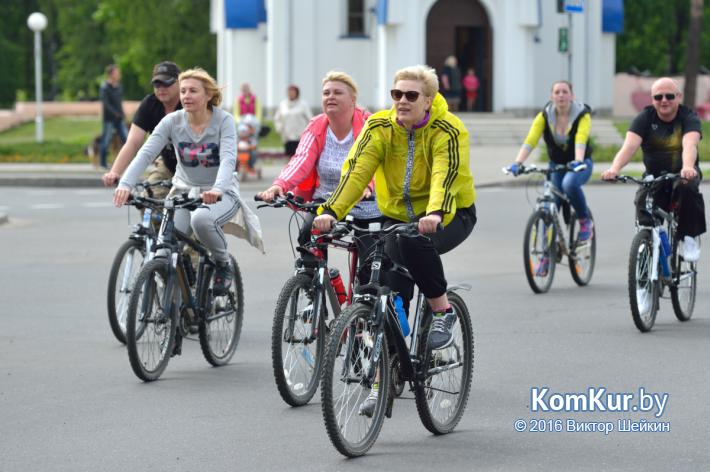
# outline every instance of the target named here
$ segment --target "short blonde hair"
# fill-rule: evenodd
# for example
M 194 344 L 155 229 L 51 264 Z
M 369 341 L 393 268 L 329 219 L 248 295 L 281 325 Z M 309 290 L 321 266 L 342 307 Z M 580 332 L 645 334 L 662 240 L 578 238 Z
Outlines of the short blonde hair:
M 394 79 L 394 84 L 401 80 L 412 80 L 421 82 L 423 86 L 423 92 L 425 96 L 430 97 L 435 96 L 439 89 L 439 81 L 435 70 L 427 65 L 415 65 L 398 70 L 395 74 Z
M 219 106 L 222 100 L 222 92 L 220 88 L 213 77 L 203 69 L 198 67 L 197 68 L 189 69 L 181 73 L 178 78 L 178 81 L 181 82 L 186 79 L 196 79 L 201 81 L 207 93 L 212 95 L 212 97 L 208 104 L 211 107 L 215 107 Z
M 340 82 L 344 84 L 349 88 L 352 95 L 357 99 L 358 92 L 358 88 L 356 83 L 354 79 L 346 73 L 338 71 L 329 71 L 325 76 L 322 81 L 322 87 L 328 82 Z

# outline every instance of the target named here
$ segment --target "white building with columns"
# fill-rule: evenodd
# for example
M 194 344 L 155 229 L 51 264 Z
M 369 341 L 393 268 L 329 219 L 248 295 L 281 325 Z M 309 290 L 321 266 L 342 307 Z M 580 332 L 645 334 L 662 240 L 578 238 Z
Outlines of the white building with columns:
M 456 55 L 463 75 L 468 67 L 474 67 L 481 83 L 475 110 L 480 111 L 527 111 L 539 109 L 548 100 L 551 82 L 562 79 L 572 81 L 576 97 L 601 112 L 610 111 L 613 106 L 615 62 L 615 35 L 623 28 L 623 0 L 211 0 L 211 27 L 217 38 L 217 81 L 225 87 L 225 106 L 232 107 L 242 82 L 248 82 L 266 108 L 272 109 L 285 97 L 287 86 L 292 83 L 300 87 L 302 97 L 314 108 L 320 107 L 321 78 L 330 70 L 342 70 L 353 76 L 360 88 L 359 103 L 373 110 L 390 106 L 388 94 L 395 71 L 405 66 L 424 63 L 440 70 L 447 55 Z

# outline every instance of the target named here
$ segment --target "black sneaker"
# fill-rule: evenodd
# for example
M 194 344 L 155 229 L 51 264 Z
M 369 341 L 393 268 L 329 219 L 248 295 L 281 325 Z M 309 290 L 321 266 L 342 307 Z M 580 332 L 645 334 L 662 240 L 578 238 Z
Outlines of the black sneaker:
M 227 294 L 231 286 L 233 277 L 231 268 L 231 264 L 228 262 L 226 263 L 217 263 L 214 276 L 213 293 L 216 296 L 221 296 Z
M 457 317 L 452 307 L 450 307 L 444 312 L 434 312 L 432 323 L 429 335 L 429 347 L 433 350 L 443 349 L 449 346 L 453 340 L 453 336 L 452 329 L 456 321 Z

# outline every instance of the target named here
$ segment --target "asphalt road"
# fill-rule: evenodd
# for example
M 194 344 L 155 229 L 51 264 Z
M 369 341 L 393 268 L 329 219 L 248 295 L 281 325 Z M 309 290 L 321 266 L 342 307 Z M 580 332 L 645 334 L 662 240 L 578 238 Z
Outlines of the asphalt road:
M 707 441 L 710 389 L 710 288 L 703 270 L 710 268 L 710 250 L 706 248 L 701 257 L 698 298 L 692 321 L 677 322 L 669 300 L 663 300 L 654 331 L 641 335 L 633 325 L 628 309 L 626 279 L 629 244 L 634 233 L 631 185 L 587 186 L 587 194 L 596 218 L 599 238 L 597 268 L 590 286 L 578 289 L 564 267 L 559 267 L 550 293 L 536 296 L 528 288 L 522 269 L 522 233 L 536 191 L 523 188 L 492 188 L 479 191 L 478 224 L 469 240 L 444 258 L 449 282 L 469 282 L 474 288 L 464 295 L 472 313 L 476 348 L 475 369 L 468 409 L 455 433 L 435 438 L 421 426 L 413 401 L 399 400 L 370 454 L 357 460 L 344 460 L 330 444 L 323 425 L 318 394 L 309 407 L 289 408 L 278 396 L 271 373 L 270 344 L 271 315 L 280 286 L 291 273 L 293 259 L 287 237 L 288 210 L 259 209 L 268 254 L 264 257 L 241 240 L 229 240 L 245 279 L 246 306 L 244 327 L 237 352 L 230 366 L 212 369 L 203 359 L 197 343 L 187 343 L 181 357 L 173 358 L 161 380 L 145 385 L 132 374 L 124 348 L 112 337 L 106 317 L 105 295 L 108 270 L 115 251 L 128 234 L 127 210 L 111 209 L 109 190 L 0 188 L 0 204 L 11 219 L 0 231 L 0 471 L 106 471 L 145 470 L 198 471 L 269 470 L 325 471 L 348 470 L 708 470 Z M 639 395 L 639 390 L 668 395 L 662 416 L 656 417 L 653 412 L 532 412 L 531 390 L 548 386 L 551 393 L 583 393 L 604 386 L 611 392 Z M 671 429 L 666 432 L 619 432 L 618 420 L 660 422 Z M 597 422 L 614 426 L 613 432 L 567 432 L 568 420 L 589 429 Z M 248 183 L 242 191 L 248 200 L 256 189 Z M 515 432 L 514 423 L 521 418 L 526 432 Z M 547 432 L 529 432 L 544 426 Z

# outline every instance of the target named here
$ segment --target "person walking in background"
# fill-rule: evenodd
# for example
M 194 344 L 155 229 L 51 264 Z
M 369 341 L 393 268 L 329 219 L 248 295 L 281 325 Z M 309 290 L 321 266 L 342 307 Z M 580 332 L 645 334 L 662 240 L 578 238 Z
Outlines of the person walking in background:
M 252 92 L 249 84 L 245 82 L 241 86 L 241 93 L 237 98 L 234 110 L 234 117 L 237 122 L 245 115 L 251 115 L 255 116 L 258 123 L 260 124 L 262 119 L 262 111 L 260 103 L 257 97 Z
M 461 73 L 458 67 L 456 57 L 452 55 L 445 60 L 445 64 L 442 70 L 441 77 L 440 91 L 446 100 L 450 111 L 458 111 L 461 97 Z
M 547 152 L 551 163 L 568 165 L 570 171 L 558 172 L 552 173 L 551 182 L 568 196 L 578 218 L 580 228 L 578 238 L 581 243 L 588 240 L 592 237 L 593 224 L 582 187 L 592 175 L 592 149 L 589 143 L 591 120 L 589 106 L 574 100 L 571 83 L 563 80 L 553 82 L 550 100 L 535 118 L 528 134 L 510 170 L 514 175 L 518 175 L 524 163 L 542 136 L 547 147 Z M 535 272 L 542 276 L 547 274 L 549 262 L 544 258 Z M 582 164 L 586 164 L 586 168 L 578 172 L 571 171 Z
M 118 135 L 122 143 L 125 144 L 127 139 L 127 129 L 124 121 L 125 115 L 123 110 L 122 97 L 122 89 L 120 83 L 120 69 L 115 64 L 111 64 L 106 67 L 106 80 L 101 84 L 99 92 L 99 97 L 102 103 L 102 132 L 100 148 L 100 164 L 101 168 L 108 170 L 108 164 L 107 157 L 109 145 L 115 131 Z
M 154 92 L 146 96 L 141 102 L 133 118 L 126 142 L 120 151 L 110 170 L 103 175 L 102 180 L 105 186 L 110 186 L 117 182 L 135 156 L 145 139 L 146 133 L 152 133 L 163 117 L 174 111 L 182 108 L 179 98 L 179 91 L 178 78 L 180 71 L 179 67 L 173 62 L 165 61 L 154 66 L 152 76 L 152 84 Z M 163 148 L 155 163 L 155 168 L 148 177 L 148 181 L 153 182 L 171 179 L 175 172 L 177 163 L 175 154 L 171 142 Z M 155 189 L 158 194 L 167 193 L 167 189 Z
M 479 80 L 475 74 L 474 68 L 468 68 L 466 76 L 464 76 L 463 81 L 463 87 L 465 91 L 467 105 L 466 106 L 466 111 L 473 111 L 477 97 L 477 94 L 480 84 Z
M 312 116 L 310 108 L 303 100 L 299 98 L 300 94 L 299 88 L 295 85 L 289 85 L 287 92 L 288 97 L 281 102 L 274 116 L 274 123 L 276 130 L 281 136 L 284 143 L 284 149 L 285 155 L 289 158 L 295 154 L 299 141 L 301 135 L 305 129 Z

